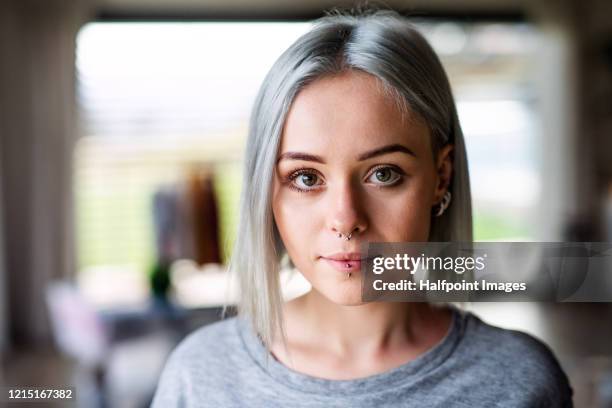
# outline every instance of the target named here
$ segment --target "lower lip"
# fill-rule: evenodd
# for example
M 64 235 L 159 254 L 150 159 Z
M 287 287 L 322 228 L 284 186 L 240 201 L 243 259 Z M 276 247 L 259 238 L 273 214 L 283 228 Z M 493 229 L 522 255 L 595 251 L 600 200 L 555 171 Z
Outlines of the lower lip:
M 361 265 L 362 261 L 360 260 L 348 260 L 342 261 L 324 258 L 323 259 L 334 268 L 339 271 L 344 272 L 358 271 L 361 269 Z

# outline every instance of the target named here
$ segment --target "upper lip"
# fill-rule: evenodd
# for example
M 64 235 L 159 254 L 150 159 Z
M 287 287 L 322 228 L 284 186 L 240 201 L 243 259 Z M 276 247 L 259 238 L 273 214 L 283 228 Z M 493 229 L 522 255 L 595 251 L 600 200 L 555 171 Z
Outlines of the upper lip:
M 323 256 L 323 258 L 332 260 L 341 261 L 354 261 L 363 260 L 367 259 L 367 257 L 358 252 L 344 252 L 340 253 L 336 253 L 331 255 Z

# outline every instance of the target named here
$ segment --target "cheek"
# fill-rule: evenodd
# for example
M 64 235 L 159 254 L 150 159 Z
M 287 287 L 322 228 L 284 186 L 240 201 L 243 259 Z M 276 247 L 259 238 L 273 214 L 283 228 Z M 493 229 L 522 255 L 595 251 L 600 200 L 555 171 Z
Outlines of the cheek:
M 272 207 L 274 218 L 282 240 L 291 258 L 296 262 L 300 256 L 306 256 L 308 252 L 304 250 L 304 245 L 310 242 L 314 242 L 314 236 L 316 224 L 313 214 L 314 209 L 305 202 L 306 200 L 296 193 L 287 189 L 281 189 L 275 185 L 273 196 Z
M 406 188 L 401 193 L 390 195 L 384 199 L 377 200 L 370 212 L 373 216 L 373 222 L 380 234 L 383 235 L 382 240 L 389 242 L 428 242 L 431 219 L 431 208 L 433 201 L 434 190 L 431 181 L 426 177 L 408 179 Z

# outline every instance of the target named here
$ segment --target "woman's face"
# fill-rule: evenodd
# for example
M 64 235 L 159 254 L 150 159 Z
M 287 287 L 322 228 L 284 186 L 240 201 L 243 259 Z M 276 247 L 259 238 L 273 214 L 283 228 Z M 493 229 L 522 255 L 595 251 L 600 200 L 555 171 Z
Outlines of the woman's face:
M 361 303 L 360 261 L 338 261 L 337 259 L 360 258 L 361 243 L 366 242 L 428 242 L 432 209 L 441 199 L 447 188 L 452 169 L 450 145 L 441 150 L 436 158 L 432 154 L 428 127 L 414 114 L 402 117 L 401 111 L 373 76 L 356 70 L 339 75 L 322 78 L 305 87 L 294 100 L 285 124 L 275 170 L 273 194 L 273 213 L 276 224 L 289 255 L 295 265 L 315 289 L 334 303 L 348 305 Z M 351 239 L 339 238 L 338 233 L 347 234 L 354 229 Z

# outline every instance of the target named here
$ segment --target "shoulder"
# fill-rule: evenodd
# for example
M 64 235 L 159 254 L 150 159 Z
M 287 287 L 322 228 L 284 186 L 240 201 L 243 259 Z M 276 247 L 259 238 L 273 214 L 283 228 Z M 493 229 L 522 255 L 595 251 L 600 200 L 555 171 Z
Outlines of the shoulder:
M 226 358 L 232 357 L 230 351 L 238 349 L 241 341 L 236 326 L 237 318 L 230 318 L 201 327 L 190 334 L 178 344 L 169 357 L 167 364 L 175 366 L 183 371 L 203 370 L 216 368 L 217 363 L 222 364 L 227 364 Z
M 216 349 L 224 342 L 236 340 L 238 335 L 236 328 L 237 318 L 233 317 L 203 326 L 186 336 L 178 345 L 173 352 L 180 356 L 196 354 L 202 353 L 202 346 L 204 346 Z
M 559 364 L 549 347 L 536 338 L 522 331 L 506 329 L 489 324 L 483 321 L 477 316 L 469 312 L 464 312 L 466 321 L 466 335 L 469 340 L 471 352 L 485 358 L 492 358 L 499 364 L 506 362 L 514 367 L 540 369 L 547 369 L 558 368 Z
M 196 398 L 202 388 L 210 389 L 220 385 L 228 375 L 232 375 L 233 367 L 240 365 L 240 360 L 241 340 L 236 327 L 237 318 L 231 318 L 207 325 L 195 331 L 186 337 L 172 352 L 168 358 L 159 381 L 153 403 L 153 407 L 164 407 L 189 405 L 190 400 Z
M 469 312 L 463 312 L 465 320 L 465 341 L 461 348 L 473 362 L 482 368 L 482 374 L 487 376 L 491 381 L 496 381 L 502 384 L 511 384 L 514 389 L 519 389 L 525 393 L 532 393 L 534 398 L 544 404 L 548 403 L 552 406 L 563 406 L 570 405 L 572 391 L 568 379 L 559 362 L 549 347 L 540 340 L 524 332 L 497 327 L 484 322 L 477 316 Z

